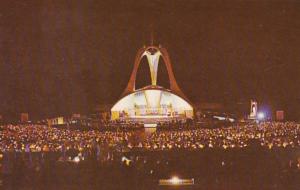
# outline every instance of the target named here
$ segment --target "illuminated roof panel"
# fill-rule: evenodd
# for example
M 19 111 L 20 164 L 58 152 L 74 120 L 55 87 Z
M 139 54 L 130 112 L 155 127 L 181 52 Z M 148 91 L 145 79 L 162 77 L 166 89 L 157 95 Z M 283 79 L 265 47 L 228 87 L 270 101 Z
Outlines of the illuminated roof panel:
M 172 108 L 176 109 L 180 109 L 193 110 L 192 106 L 186 101 L 182 98 L 170 92 L 165 91 L 161 90 L 144 90 L 136 92 L 135 92 L 126 96 L 121 99 L 115 104 L 111 110 L 112 111 L 121 111 L 135 108 L 136 105 L 140 106 L 153 107 L 159 108 L 163 105 L 168 105 L 172 106 Z

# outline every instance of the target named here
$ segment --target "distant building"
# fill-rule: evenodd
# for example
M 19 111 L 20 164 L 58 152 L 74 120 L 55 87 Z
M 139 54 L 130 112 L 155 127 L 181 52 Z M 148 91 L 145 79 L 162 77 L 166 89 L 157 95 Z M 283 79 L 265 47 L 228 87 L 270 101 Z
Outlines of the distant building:
M 57 118 L 47 119 L 48 125 L 50 127 L 54 125 L 62 125 L 66 124 L 66 122 L 64 118 L 65 117 L 55 117 Z
M 29 114 L 27 113 L 21 113 L 20 116 L 20 121 L 23 123 L 25 123 L 29 121 Z

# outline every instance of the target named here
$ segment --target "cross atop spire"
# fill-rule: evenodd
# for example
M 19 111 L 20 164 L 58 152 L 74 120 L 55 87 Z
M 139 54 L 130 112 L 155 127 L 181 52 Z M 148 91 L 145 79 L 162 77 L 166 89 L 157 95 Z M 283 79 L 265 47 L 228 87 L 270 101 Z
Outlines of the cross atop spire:
M 153 24 L 151 24 L 150 27 L 150 46 L 154 46 L 154 33 Z
M 152 46 L 154 46 L 154 33 L 152 28 L 151 32 L 150 41 L 151 39 L 150 44 Z

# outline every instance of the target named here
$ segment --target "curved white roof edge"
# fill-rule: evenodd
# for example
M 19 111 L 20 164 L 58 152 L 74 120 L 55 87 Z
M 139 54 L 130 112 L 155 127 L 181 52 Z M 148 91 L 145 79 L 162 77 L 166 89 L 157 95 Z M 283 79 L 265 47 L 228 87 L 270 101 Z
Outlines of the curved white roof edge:
M 164 90 L 160 89 L 142 89 L 127 95 L 122 98 L 112 107 L 111 111 L 121 111 L 125 110 L 132 109 L 136 106 L 146 106 L 155 107 L 156 104 L 158 108 L 162 105 L 172 105 L 172 108 L 177 109 L 193 110 L 193 108 L 191 104 L 187 101 L 181 97 L 169 91 Z

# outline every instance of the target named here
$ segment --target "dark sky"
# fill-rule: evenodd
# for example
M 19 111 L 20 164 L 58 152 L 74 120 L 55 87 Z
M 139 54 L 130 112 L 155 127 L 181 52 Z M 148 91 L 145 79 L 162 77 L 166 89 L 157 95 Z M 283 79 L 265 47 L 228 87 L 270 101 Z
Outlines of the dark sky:
M 177 81 L 187 96 L 194 102 L 232 102 L 247 101 L 252 97 L 265 104 L 272 104 L 278 107 L 287 108 L 292 112 L 300 109 L 300 0 L 240 1 L 228 1 L 172 0 L 107 1 L 77 0 L 47 0 L 43 1 L 3 0 L 0 3 L 0 113 L 5 114 L 23 112 L 29 112 L 32 117 L 39 117 L 76 112 L 89 112 L 96 104 L 115 103 L 128 82 L 136 51 L 145 44 L 149 44 L 151 31 L 154 35 L 154 43 L 161 44 L 168 49 Z

